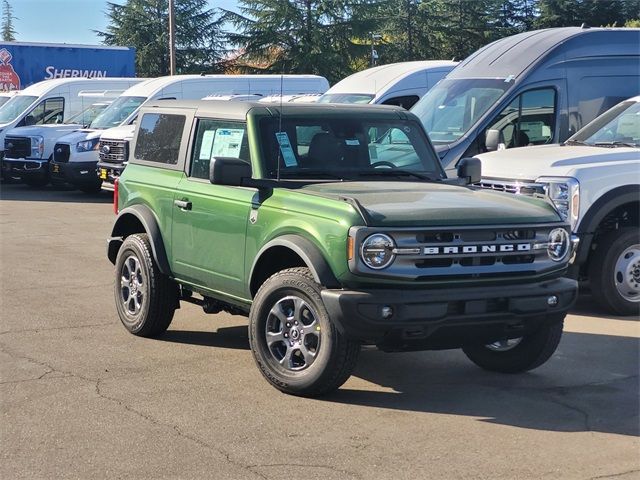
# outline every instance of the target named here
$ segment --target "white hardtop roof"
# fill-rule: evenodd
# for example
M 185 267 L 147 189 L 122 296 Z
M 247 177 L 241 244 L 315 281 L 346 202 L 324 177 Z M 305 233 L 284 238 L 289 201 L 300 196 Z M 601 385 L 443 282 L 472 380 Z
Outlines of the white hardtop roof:
M 389 83 L 423 70 L 435 70 L 446 67 L 451 68 L 455 67 L 458 62 L 441 60 L 430 60 L 426 61 L 420 61 L 404 62 L 384 65 L 371 68 L 358 72 L 347 77 L 336 84 L 325 93 L 352 93 L 373 94 L 382 90 Z
M 207 80 L 212 81 L 219 80 L 242 79 L 256 79 L 260 78 L 281 79 L 285 80 L 292 79 L 301 79 L 306 78 L 311 79 L 326 80 L 322 77 L 317 75 L 277 75 L 273 74 L 265 75 L 249 75 L 208 74 L 206 75 L 179 75 L 158 77 L 130 87 L 123 95 L 126 96 L 137 96 L 148 97 L 165 88 L 180 82 L 187 81 Z
M 629 98 L 627 101 L 640 102 L 640 96 L 636 96 L 636 97 Z
M 86 84 L 86 90 L 99 90 L 98 88 L 92 88 L 92 83 L 110 81 L 116 81 L 129 82 L 140 81 L 144 80 L 132 77 L 100 77 L 94 78 L 74 77 L 72 78 L 62 78 L 46 80 L 41 81 L 30 86 L 21 91 L 20 95 L 40 96 L 60 86 L 71 84 Z

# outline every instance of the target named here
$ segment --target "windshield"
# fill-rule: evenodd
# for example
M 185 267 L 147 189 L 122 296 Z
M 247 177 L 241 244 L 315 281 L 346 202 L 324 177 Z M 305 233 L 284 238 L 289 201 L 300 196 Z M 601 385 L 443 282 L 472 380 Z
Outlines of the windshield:
M 347 118 L 342 117 L 331 118 L 293 117 L 282 119 L 266 118 L 261 121 L 260 127 L 266 162 L 266 177 L 278 178 L 278 159 L 280 168 L 279 174 L 281 178 L 345 179 L 350 180 L 372 177 L 378 178 L 385 177 L 436 179 L 442 178 L 442 171 L 436 155 L 420 125 L 416 121 L 396 119 L 367 119 Z
M 97 129 L 106 129 L 118 126 L 136 110 L 148 98 L 144 97 L 120 96 L 91 122 L 90 128 Z
M 68 119 L 68 120 L 63 123 L 68 124 L 80 124 L 84 126 L 89 125 L 96 117 L 99 113 L 106 109 L 108 105 L 107 103 L 99 103 L 88 106 L 89 107 Z
M 626 101 L 616 106 L 606 112 L 572 136 L 566 143 L 582 143 L 590 145 L 633 146 L 640 146 L 640 102 Z
M 429 91 L 411 110 L 415 114 L 420 118 L 433 143 L 438 144 L 446 144 L 454 142 L 465 134 L 497 101 L 511 85 L 500 79 L 444 79 Z
M 5 96 L 0 96 L 0 106 L 4 105 L 11 97 Z
M 35 96 L 16 95 L 0 107 L 0 124 L 9 123 L 13 121 L 23 114 L 30 105 L 39 98 Z
M 368 104 L 374 99 L 374 95 L 369 94 L 347 93 L 328 93 L 321 96 L 317 101 L 319 103 L 335 103 L 358 104 Z

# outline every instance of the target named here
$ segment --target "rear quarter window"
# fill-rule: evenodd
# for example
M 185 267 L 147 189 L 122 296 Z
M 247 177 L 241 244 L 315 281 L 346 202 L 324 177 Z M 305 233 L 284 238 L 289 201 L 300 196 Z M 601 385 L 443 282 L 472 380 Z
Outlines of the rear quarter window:
M 145 113 L 140 121 L 139 129 L 134 154 L 134 159 L 162 164 L 175 165 L 178 163 L 180 147 L 183 132 L 186 119 L 185 115 L 169 114 Z

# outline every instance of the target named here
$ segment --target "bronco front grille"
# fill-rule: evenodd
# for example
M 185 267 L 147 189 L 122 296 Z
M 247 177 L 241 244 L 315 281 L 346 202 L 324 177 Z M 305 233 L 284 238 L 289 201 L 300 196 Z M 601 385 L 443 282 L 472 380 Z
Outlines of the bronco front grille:
M 383 232 L 393 238 L 395 245 L 395 259 L 391 265 L 383 270 L 373 271 L 364 264 L 359 256 L 349 263 L 352 273 L 421 280 L 436 278 L 456 279 L 512 277 L 516 275 L 530 275 L 563 268 L 564 264 L 552 261 L 548 256 L 547 247 L 550 231 L 563 225 L 555 224 L 540 225 L 483 227 L 458 227 L 419 229 L 396 229 Z M 355 237 L 356 245 L 361 245 L 365 238 L 374 233 L 383 231 L 379 228 L 354 227 L 350 234 Z
M 30 138 L 20 137 L 6 137 L 4 146 L 5 150 L 5 158 L 29 158 L 31 151 L 31 142 Z
M 128 157 L 128 142 L 119 140 L 101 140 L 99 146 L 99 159 L 101 162 L 121 164 L 127 161 Z

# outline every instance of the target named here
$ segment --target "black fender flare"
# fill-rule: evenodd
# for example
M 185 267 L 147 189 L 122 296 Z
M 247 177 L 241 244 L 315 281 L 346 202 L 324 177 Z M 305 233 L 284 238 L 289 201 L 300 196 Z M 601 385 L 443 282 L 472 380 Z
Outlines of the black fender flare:
M 143 227 L 149 238 L 154 258 L 161 272 L 166 275 L 171 275 L 168 259 L 157 219 L 151 210 L 147 207 L 143 205 L 133 205 L 120 211 L 112 229 L 111 237 L 108 241 L 108 257 L 111 262 L 115 264 L 118 251 L 124 240 L 125 236 L 131 233 L 127 231 L 126 227 L 131 216 L 135 217 Z
M 628 203 L 640 202 L 640 185 L 623 185 L 615 188 L 609 191 L 596 200 L 588 209 L 578 227 L 577 232 L 580 237 L 580 242 L 578 252 L 576 258 L 576 263 L 581 264 L 585 262 L 591 249 L 592 240 L 598 226 L 606 216 L 616 208 Z
M 341 286 L 319 248 L 311 241 L 301 236 L 293 234 L 288 234 L 276 238 L 268 242 L 260 249 L 256 255 L 252 265 L 249 277 L 249 288 L 250 290 L 256 267 L 264 256 L 272 247 L 285 247 L 296 253 L 304 262 L 311 272 L 316 282 L 327 288 L 340 288 Z

